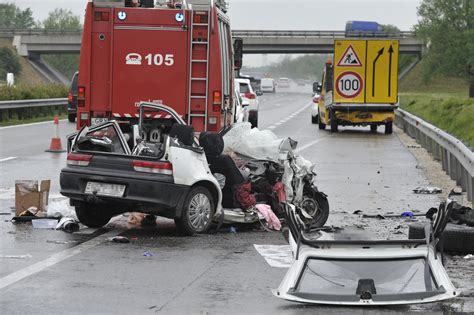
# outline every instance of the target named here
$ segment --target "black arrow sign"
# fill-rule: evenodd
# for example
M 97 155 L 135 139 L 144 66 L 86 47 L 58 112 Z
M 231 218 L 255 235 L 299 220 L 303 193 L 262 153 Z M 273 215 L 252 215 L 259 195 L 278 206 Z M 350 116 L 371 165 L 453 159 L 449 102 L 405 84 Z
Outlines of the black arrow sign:
M 376 70 L 375 72 L 376 63 L 379 58 L 383 53 L 384 51 L 384 47 L 378 51 L 378 54 L 376 58 L 374 59 L 373 64 L 373 68 L 372 85 L 372 97 L 375 97 L 375 78 Z
M 388 81 L 388 95 L 390 98 L 391 94 L 391 83 L 392 65 L 392 55 L 394 51 L 392 45 L 391 45 L 388 51 L 389 55 L 389 64 Z

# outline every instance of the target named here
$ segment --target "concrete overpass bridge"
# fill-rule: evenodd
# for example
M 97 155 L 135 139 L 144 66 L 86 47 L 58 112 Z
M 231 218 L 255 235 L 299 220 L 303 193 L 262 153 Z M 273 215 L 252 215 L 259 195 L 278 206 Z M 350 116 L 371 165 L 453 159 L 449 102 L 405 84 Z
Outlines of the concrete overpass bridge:
M 244 54 L 328 54 L 333 52 L 333 43 L 334 39 L 346 38 L 346 33 L 342 31 L 278 31 L 234 30 L 231 34 L 235 37 L 240 37 L 244 39 Z M 0 31 L 0 32 L 14 37 L 13 43 L 20 55 L 26 57 L 35 57 L 42 54 L 59 54 L 79 53 L 81 44 L 81 31 L 46 31 L 42 30 L 20 31 L 12 31 Z M 400 40 L 400 53 L 415 54 L 421 56 L 426 47 L 425 43 L 415 38 L 413 32 L 398 32 L 396 33 L 385 34 L 385 38 L 395 38 Z
M 346 33 L 342 31 L 306 31 L 280 30 L 276 31 L 268 30 L 233 30 L 232 35 L 243 39 L 244 45 L 243 54 L 328 54 L 333 53 L 334 47 L 333 43 L 335 39 L 346 38 Z M 0 37 L 8 37 L 13 38 L 13 44 L 20 56 L 26 57 L 36 69 L 51 81 L 67 83 L 69 79 L 65 78 L 41 61 L 41 54 L 79 54 L 81 45 L 82 35 L 82 30 L 10 30 L 0 29 Z M 399 50 L 401 54 L 413 54 L 419 57 L 400 74 L 401 78 L 417 64 L 426 48 L 426 43 L 416 38 L 412 32 L 386 33 L 369 34 L 368 38 L 394 38 L 400 41 Z

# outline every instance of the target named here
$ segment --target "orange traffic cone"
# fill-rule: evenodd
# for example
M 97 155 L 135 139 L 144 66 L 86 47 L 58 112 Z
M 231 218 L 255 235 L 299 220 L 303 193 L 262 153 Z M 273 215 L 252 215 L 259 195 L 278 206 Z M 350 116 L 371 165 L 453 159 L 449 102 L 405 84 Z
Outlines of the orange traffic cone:
M 65 152 L 62 147 L 61 140 L 59 136 L 59 119 L 57 115 L 54 118 L 55 134 L 53 138 L 51 140 L 50 146 L 48 150 L 46 150 L 46 152 L 50 152 L 57 153 Z

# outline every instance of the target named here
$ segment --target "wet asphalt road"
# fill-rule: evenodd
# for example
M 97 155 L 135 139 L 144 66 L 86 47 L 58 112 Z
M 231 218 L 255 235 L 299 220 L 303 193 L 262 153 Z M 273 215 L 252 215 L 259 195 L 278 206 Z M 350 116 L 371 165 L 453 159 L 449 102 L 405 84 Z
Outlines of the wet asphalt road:
M 217 234 L 183 237 L 177 235 L 172 221 L 159 219 L 157 228 L 137 228 L 126 223 L 127 217 L 119 216 L 105 229 L 83 229 L 79 233 L 69 234 L 59 231 L 33 229 L 30 224 L 11 224 L 9 214 L 0 216 L 0 255 L 31 255 L 23 259 L 0 258 L 0 302 L 2 313 L 152 313 L 185 314 L 189 313 L 236 314 L 301 314 L 321 312 L 339 314 L 422 311 L 474 311 L 473 299 L 467 297 L 447 302 L 405 307 L 375 308 L 367 309 L 300 305 L 274 298 L 270 290 L 278 287 L 287 269 L 270 267 L 254 249 L 252 244 L 267 244 L 284 245 L 285 241 L 280 233 L 238 230 L 236 234 L 225 230 Z M 395 135 L 371 134 L 368 128 L 341 128 L 341 132 L 334 134 L 320 130 L 310 122 L 310 99 L 309 87 L 305 87 L 304 93 L 294 93 L 297 89 L 260 96 L 260 127 L 272 129 L 279 136 L 289 136 L 298 141 L 299 153 L 316 164 L 318 187 L 329 195 L 331 212 L 328 224 L 341 227 L 348 231 L 385 238 L 406 237 L 407 223 L 398 219 L 385 220 L 363 219 L 353 213 L 356 209 L 371 214 L 414 210 L 425 211 L 439 202 L 436 196 L 411 194 L 414 187 L 428 184 L 415 159 Z M 42 151 L 48 146 L 53 129 L 49 124 L 0 129 L 0 213 L 8 213 L 14 204 L 14 180 L 51 178 L 53 182 L 51 198 L 58 199 L 58 174 L 65 161 L 65 154 L 53 155 Z M 459 269 L 462 265 L 448 269 L 456 286 L 467 286 Z M 110 243 L 105 238 L 119 234 L 132 238 L 129 244 Z M 74 130 L 74 125 L 63 121 L 61 125 L 62 135 Z M 146 251 L 152 256 L 144 257 Z

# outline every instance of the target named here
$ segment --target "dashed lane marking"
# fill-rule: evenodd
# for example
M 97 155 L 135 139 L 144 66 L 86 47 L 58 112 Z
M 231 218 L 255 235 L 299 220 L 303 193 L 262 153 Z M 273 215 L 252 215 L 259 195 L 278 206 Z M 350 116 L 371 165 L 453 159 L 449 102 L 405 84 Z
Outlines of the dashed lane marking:
M 307 109 L 308 107 L 312 105 L 312 102 L 309 103 L 297 111 L 287 117 L 272 125 L 267 128 L 268 129 L 274 129 L 278 126 L 284 123 L 285 123 L 299 114 L 303 111 Z
M 6 287 L 16 283 L 28 277 L 38 273 L 67 259 L 74 256 L 79 254 L 92 248 L 107 240 L 107 238 L 116 236 L 124 231 L 115 229 L 108 232 L 90 240 L 74 247 L 64 250 L 53 255 L 46 259 L 12 273 L 4 277 L 0 278 L 0 290 Z
M 322 141 L 329 137 L 327 135 L 326 137 L 322 137 L 315 140 L 311 142 L 296 149 L 295 152 L 298 153 L 308 148 L 321 141 Z
M 0 162 L 4 162 L 12 160 L 17 159 L 17 157 L 8 157 L 6 158 L 0 159 Z

